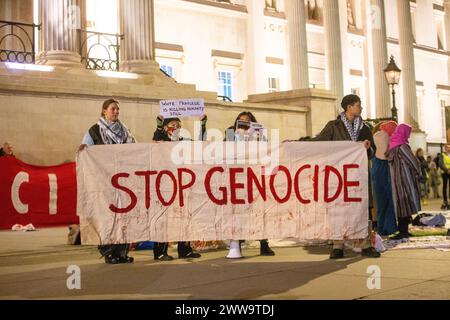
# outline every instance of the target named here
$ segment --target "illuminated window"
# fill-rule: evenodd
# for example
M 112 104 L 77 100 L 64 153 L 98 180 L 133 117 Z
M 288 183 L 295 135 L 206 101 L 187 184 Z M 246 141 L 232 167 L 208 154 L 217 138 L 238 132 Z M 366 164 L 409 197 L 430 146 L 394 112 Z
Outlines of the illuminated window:
M 174 73 L 174 67 L 172 65 L 162 64 L 160 66 L 161 71 L 162 70 L 168 75 L 172 78 L 174 78 L 175 74 Z
M 233 98 L 232 91 L 232 72 L 228 71 L 219 71 L 218 74 L 218 92 L 220 96 L 224 96 L 229 98 L 231 101 Z
M 271 92 L 278 92 L 279 90 L 279 78 L 271 77 L 269 77 L 268 80 L 268 91 Z

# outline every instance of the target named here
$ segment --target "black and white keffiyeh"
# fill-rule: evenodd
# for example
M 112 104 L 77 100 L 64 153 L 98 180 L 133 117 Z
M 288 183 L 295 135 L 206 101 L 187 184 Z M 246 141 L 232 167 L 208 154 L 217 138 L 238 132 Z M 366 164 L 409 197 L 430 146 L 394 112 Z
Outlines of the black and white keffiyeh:
M 114 122 L 110 122 L 104 119 L 105 118 L 100 118 L 98 122 L 100 134 L 102 139 L 105 144 L 115 144 L 136 143 L 135 139 L 130 132 L 126 126 L 119 121 Z
M 356 117 L 352 123 L 348 120 L 345 114 L 345 112 L 340 113 L 340 117 L 344 124 L 352 140 L 356 142 L 358 138 L 360 131 L 363 127 L 364 123 L 361 117 Z

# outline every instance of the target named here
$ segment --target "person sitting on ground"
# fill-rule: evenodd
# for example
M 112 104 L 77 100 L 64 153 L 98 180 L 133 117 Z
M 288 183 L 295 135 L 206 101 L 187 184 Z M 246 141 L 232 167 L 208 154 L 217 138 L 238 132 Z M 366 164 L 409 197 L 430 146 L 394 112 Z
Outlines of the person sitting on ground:
M 164 141 L 168 142 L 171 141 L 178 141 L 189 140 L 180 136 L 180 131 L 182 127 L 182 121 L 178 118 L 165 118 L 160 115 L 156 118 L 157 126 L 153 136 L 153 141 L 157 142 Z M 179 241 L 177 245 L 178 257 L 183 259 L 192 258 L 200 258 L 201 254 L 194 252 L 189 242 Z M 155 242 L 153 251 L 155 260 L 166 261 L 174 260 L 172 256 L 168 255 L 168 243 Z M 201 140 L 205 137 L 207 117 L 205 114 L 201 119 Z

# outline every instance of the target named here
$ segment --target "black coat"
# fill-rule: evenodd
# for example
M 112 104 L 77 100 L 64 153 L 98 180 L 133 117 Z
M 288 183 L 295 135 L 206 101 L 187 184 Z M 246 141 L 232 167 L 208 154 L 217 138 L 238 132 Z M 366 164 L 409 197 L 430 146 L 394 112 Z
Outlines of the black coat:
M 339 117 L 335 120 L 331 121 L 330 120 L 324 128 L 316 137 L 311 139 L 313 141 L 351 141 L 350 135 L 343 121 Z M 376 151 L 376 147 L 373 139 L 373 135 L 369 127 L 364 123 L 362 128 L 359 133 L 357 141 L 363 141 L 367 140 L 371 142 L 371 147 L 367 150 L 368 158 L 370 159 L 374 156 Z

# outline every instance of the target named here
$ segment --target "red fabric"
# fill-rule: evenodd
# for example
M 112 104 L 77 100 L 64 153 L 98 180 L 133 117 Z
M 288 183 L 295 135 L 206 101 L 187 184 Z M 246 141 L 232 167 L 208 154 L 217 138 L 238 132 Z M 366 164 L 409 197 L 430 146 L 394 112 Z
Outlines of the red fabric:
M 31 223 L 36 227 L 60 226 L 80 223 L 76 212 L 77 192 L 76 169 L 75 162 L 54 166 L 47 167 L 30 165 L 23 162 L 14 157 L 8 156 L 0 157 L 0 229 L 9 229 L 15 224 L 20 224 L 25 225 Z M 56 174 L 57 186 L 56 214 L 51 215 L 49 207 L 50 193 L 50 184 L 48 174 Z M 20 185 L 18 192 L 14 192 L 13 183 L 15 179 L 20 172 L 24 175 L 28 175 L 28 182 L 23 181 Z M 26 213 L 20 213 L 16 210 L 18 201 L 29 206 Z M 14 205 L 14 200 L 16 203 L 16 208 Z

